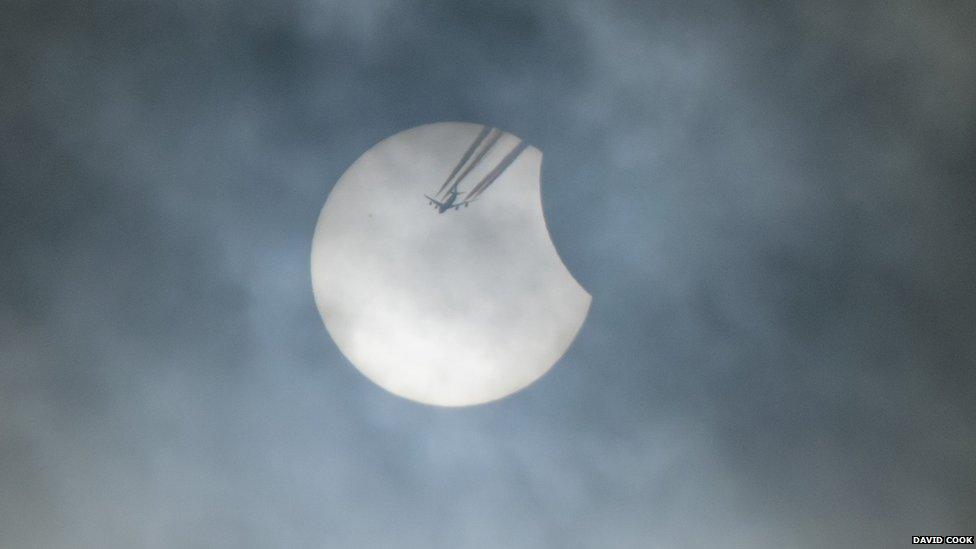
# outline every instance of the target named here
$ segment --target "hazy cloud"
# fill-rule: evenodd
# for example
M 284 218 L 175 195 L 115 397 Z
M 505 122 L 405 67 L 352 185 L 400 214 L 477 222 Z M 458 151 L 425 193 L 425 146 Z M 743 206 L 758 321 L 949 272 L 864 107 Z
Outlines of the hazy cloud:
M 974 369 L 976 365 L 976 222 L 972 184 L 976 74 L 973 4 L 900 2 L 693 5 L 661 2 L 13 2 L 5 6 L 0 26 L 0 541 L 4 547 L 617 547 L 729 545 L 743 548 L 906 545 L 913 534 L 970 534 L 976 512 Z M 589 320 L 568 355 L 539 384 L 498 403 L 459 411 L 425 407 L 388 395 L 354 371 L 329 340 L 313 305 L 307 265 L 315 219 L 334 181 L 357 156 L 384 137 L 419 124 L 447 120 L 483 122 L 517 134 L 544 151 L 543 196 L 552 235 L 569 267 L 594 298 Z

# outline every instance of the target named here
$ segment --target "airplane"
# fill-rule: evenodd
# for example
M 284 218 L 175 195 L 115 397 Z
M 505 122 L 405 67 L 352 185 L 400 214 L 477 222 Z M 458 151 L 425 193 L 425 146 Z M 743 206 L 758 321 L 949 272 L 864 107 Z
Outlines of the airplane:
M 450 189 L 444 202 L 441 202 L 425 194 L 424 196 L 428 199 L 430 204 L 435 205 L 435 209 L 437 209 L 439 214 L 451 209 L 459 209 L 462 205 L 466 207 L 470 204 L 466 201 L 457 202 L 458 197 L 461 193 L 456 190 L 456 188 Z
M 466 207 L 480 196 L 520 155 L 529 145 L 520 139 L 515 147 L 509 151 L 499 163 L 484 176 L 481 180 L 465 193 L 463 199 L 458 199 L 462 193 L 457 190 L 462 181 L 481 161 L 500 139 L 504 132 L 484 125 L 481 130 L 435 195 L 441 197 L 441 201 L 428 195 L 424 195 L 440 214 L 444 213 L 452 209 L 457 210 L 462 206 Z

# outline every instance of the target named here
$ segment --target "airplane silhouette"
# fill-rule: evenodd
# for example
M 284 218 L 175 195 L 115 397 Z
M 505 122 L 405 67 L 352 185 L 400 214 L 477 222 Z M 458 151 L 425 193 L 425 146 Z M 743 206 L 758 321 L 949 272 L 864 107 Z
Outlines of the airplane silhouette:
M 443 213 L 450 209 L 457 209 L 464 205 L 466 207 L 470 204 L 466 201 L 456 202 L 461 193 L 456 190 L 456 188 L 450 188 L 446 196 L 446 200 L 443 202 L 436 200 L 436 199 L 425 194 L 424 196 L 428 199 L 430 204 L 437 205 L 435 206 L 439 213 Z
M 488 153 L 503 135 L 503 131 L 487 126 L 483 126 L 480 132 L 434 196 L 424 195 L 440 215 L 452 209 L 457 210 L 462 206 L 466 207 L 477 198 L 507 169 L 529 145 L 523 141 L 519 140 L 518 144 L 486 175 L 477 184 L 464 194 L 464 198 L 460 199 L 462 192 L 457 189 L 462 181 Z

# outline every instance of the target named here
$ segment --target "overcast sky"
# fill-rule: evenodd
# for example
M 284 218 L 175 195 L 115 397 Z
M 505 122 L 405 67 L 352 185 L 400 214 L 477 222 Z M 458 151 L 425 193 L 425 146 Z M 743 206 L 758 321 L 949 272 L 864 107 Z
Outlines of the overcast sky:
M 550 2 L 194 1 L 56 2 L 11 0 L 0 18 L 0 545 L 6 548 L 539 547 L 872 547 L 909 545 L 911 535 L 976 534 L 976 188 L 976 3 L 897 1 L 826 3 Z M 521 136 L 544 152 L 543 198 L 552 236 L 568 267 L 594 298 L 589 318 L 567 356 L 541 381 L 503 401 L 466 409 L 431 408 L 390 395 L 358 374 L 329 339 L 313 303 L 308 261 L 315 220 L 333 183 L 363 151 L 394 132 L 449 119 L 489 124 Z

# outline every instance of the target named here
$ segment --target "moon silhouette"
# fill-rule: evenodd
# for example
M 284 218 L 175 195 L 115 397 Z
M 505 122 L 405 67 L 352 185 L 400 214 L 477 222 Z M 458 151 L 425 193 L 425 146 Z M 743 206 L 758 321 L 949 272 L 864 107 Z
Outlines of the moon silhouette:
M 480 125 L 464 123 L 437 123 L 406 130 L 378 143 L 353 163 L 332 189 L 321 212 L 312 243 L 311 269 L 314 298 L 327 330 L 345 357 L 368 378 L 391 393 L 422 403 L 445 406 L 463 406 L 489 402 L 517 392 L 543 376 L 567 350 L 585 320 L 592 299 L 560 260 L 546 227 L 541 200 L 540 178 L 542 153 L 514 135 Z

